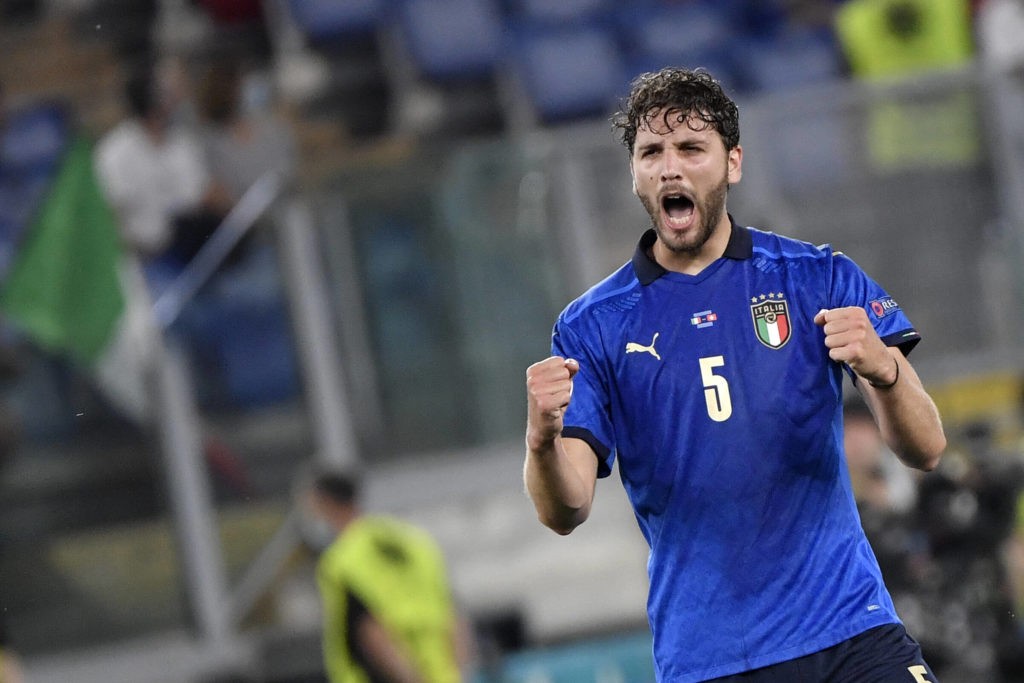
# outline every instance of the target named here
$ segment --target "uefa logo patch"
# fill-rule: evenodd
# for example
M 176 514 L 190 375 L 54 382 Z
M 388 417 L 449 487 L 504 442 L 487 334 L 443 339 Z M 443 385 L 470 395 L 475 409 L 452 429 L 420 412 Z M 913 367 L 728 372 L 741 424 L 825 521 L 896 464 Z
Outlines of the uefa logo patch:
M 785 345 L 791 336 L 791 320 L 788 310 L 788 304 L 781 292 L 775 292 L 752 298 L 751 310 L 756 336 L 760 342 L 772 349 L 778 349 Z
M 895 300 L 891 297 L 885 297 L 885 298 L 873 300 L 869 303 L 869 307 L 872 313 L 878 318 L 882 318 L 899 310 L 899 306 Z

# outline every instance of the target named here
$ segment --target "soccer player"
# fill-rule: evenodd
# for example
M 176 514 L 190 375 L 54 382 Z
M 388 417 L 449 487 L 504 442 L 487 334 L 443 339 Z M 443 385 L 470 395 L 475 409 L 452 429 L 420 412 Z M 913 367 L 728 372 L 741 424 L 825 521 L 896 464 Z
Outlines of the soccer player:
M 926 471 L 935 468 L 947 443 L 936 408 L 906 356 L 920 338 L 895 300 L 842 253 L 737 224 L 726 210 L 728 187 L 741 179 L 738 109 L 707 72 L 669 68 L 637 77 L 615 124 L 628 151 L 634 190 L 654 226 L 642 236 L 631 260 L 567 307 L 553 328 L 553 355 L 527 369 L 528 415 L 524 479 L 541 522 L 563 535 L 588 518 L 598 477 L 608 476 L 615 459 L 642 533 L 650 545 L 648 611 L 658 681 L 936 683 L 919 647 L 902 626 L 859 522 L 842 450 L 842 372 L 847 371 L 873 412 L 887 443 L 906 465 Z

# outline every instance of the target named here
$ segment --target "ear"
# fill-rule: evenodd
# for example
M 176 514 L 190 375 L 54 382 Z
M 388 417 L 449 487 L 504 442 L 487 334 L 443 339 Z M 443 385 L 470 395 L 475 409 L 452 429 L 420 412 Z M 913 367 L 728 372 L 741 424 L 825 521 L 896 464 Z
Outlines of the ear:
M 639 197 L 633 163 L 632 157 L 629 162 L 629 167 L 631 179 L 631 186 L 632 192 L 635 196 Z
M 729 184 L 734 184 L 739 182 L 742 176 L 742 163 L 743 151 L 741 146 L 737 146 L 728 151 L 727 166 Z

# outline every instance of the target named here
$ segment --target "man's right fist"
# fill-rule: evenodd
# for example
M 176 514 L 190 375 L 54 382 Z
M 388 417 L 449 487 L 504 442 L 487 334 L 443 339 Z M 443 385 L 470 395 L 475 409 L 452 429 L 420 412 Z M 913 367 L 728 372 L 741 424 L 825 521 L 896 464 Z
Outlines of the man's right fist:
M 573 384 L 573 378 L 580 369 L 577 360 L 553 356 L 532 365 L 527 370 L 528 420 L 527 440 L 531 447 L 540 447 L 554 440 L 562 430 L 564 412 L 571 399 Z

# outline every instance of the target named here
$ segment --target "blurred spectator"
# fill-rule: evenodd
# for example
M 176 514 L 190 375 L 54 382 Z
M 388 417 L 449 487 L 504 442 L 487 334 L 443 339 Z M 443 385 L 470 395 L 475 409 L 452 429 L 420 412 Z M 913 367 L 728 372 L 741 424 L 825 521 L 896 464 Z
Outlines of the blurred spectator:
M 902 619 L 916 635 L 931 666 L 942 680 L 1024 680 L 1024 633 L 1014 615 L 1023 606 L 1024 594 L 1015 592 L 1024 582 L 1024 498 L 1020 497 L 1023 479 L 1020 460 L 994 448 L 991 431 L 985 424 L 968 425 L 957 448 L 950 448 L 937 470 L 925 477 L 900 481 L 894 478 L 901 470 L 885 466 L 889 457 L 877 436 L 877 429 L 865 404 L 853 400 L 844 406 L 844 443 L 850 475 L 862 523 Z
M 1024 681 L 1024 492 L 1017 497 L 1015 528 L 1006 543 L 1004 554 L 1010 597 L 1012 604 L 1012 627 L 1008 631 L 1000 649 L 1002 671 L 1009 681 Z
M 905 513 L 912 509 L 916 501 L 916 481 L 913 473 L 901 464 L 896 457 L 886 446 L 877 425 L 866 404 L 857 397 L 844 404 L 844 447 L 855 497 L 858 503 L 886 512 Z
M 971 19 L 967 0 L 851 0 L 840 7 L 836 16 L 836 28 L 854 76 L 865 78 L 885 78 L 959 66 L 968 62 L 973 54 Z
M 985 0 L 979 8 L 976 24 L 979 51 L 985 63 L 999 71 L 1015 71 L 1024 77 L 1024 0 Z
M 469 658 L 470 638 L 452 603 L 445 564 L 440 550 L 429 534 L 403 521 L 383 516 L 364 516 L 360 509 L 358 483 L 348 475 L 326 473 L 316 476 L 305 508 L 311 519 L 310 543 L 325 548 L 318 563 L 317 578 L 324 608 L 323 650 L 328 679 L 334 683 L 373 681 L 455 683 L 461 680 Z
M 151 68 L 145 68 L 131 75 L 126 85 L 126 98 L 130 115 L 100 141 L 96 151 L 96 162 L 99 180 L 119 219 L 122 236 L 130 251 L 140 258 L 149 286 L 157 291 L 163 288 L 195 253 L 230 207 L 229 196 L 211 177 L 200 147 L 196 140 L 173 121 L 172 115 L 177 102 L 172 98 L 169 83 Z
M 296 144 L 293 132 L 287 124 L 274 115 L 269 90 L 257 76 L 244 74 L 239 61 L 232 58 L 222 58 L 210 62 L 199 82 L 197 99 L 201 128 L 201 141 L 210 173 L 220 180 L 228 197 L 235 203 L 262 176 L 270 171 L 278 171 L 287 182 L 295 178 L 297 160 Z
M 964 680 L 991 680 L 999 668 L 1006 668 L 1007 655 L 1019 649 L 1020 641 L 1016 633 L 1004 550 L 1012 536 L 1022 476 L 1019 460 L 994 447 L 990 425 L 978 423 L 965 428 L 959 447 L 951 448 L 939 469 L 922 481 L 917 512 L 918 526 L 927 532 L 936 579 L 915 597 L 927 624 L 921 645 L 934 651 L 940 667 L 948 669 Z
M 844 449 L 853 490 L 861 522 L 886 582 L 900 607 L 898 596 L 902 593 L 919 590 L 921 585 L 928 582 L 929 561 L 927 536 L 917 524 L 914 515 L 919 478 L 908 472 L 886 446 L 876 423 L 866 403 L 857 396 L 844 403 Z
M 836 14 L 835 29 L 852 74 L 856 79 L 896 81 L 929 72 L 954 69 L 968 65 L 974 54 L 970 8 L 967 0 L 851 0 L 840 6 Z M 868 113 L 867 146 L 875 169 L 888 173 L 927 168 L 962 167 L 975 163 L 981 153 L 981 134 L 974 95 L 959 88 L 925 98 L 901 101 L 895 98 L 872 99 Z
M 213 59 L 206 67 L 198 83 L 197 98 L 200 137 L 208 169 L 222 189 L 226 200 L 232 204 L 237 203 L 255 182 L 271 171 L 278 172 L 287 183 L 294 178 L 296 166 L 296 145 L 291 130 L 281 121 L 273 117 L 266 102 L 257 103 L 245 98 L 246 83 L 239 60 L 227 57 Z M 234 265 L 244 258 L 247 248 L 254 242 L 255 230 L 250 230 L 242 243 L 231 252 L 226 264 Z

